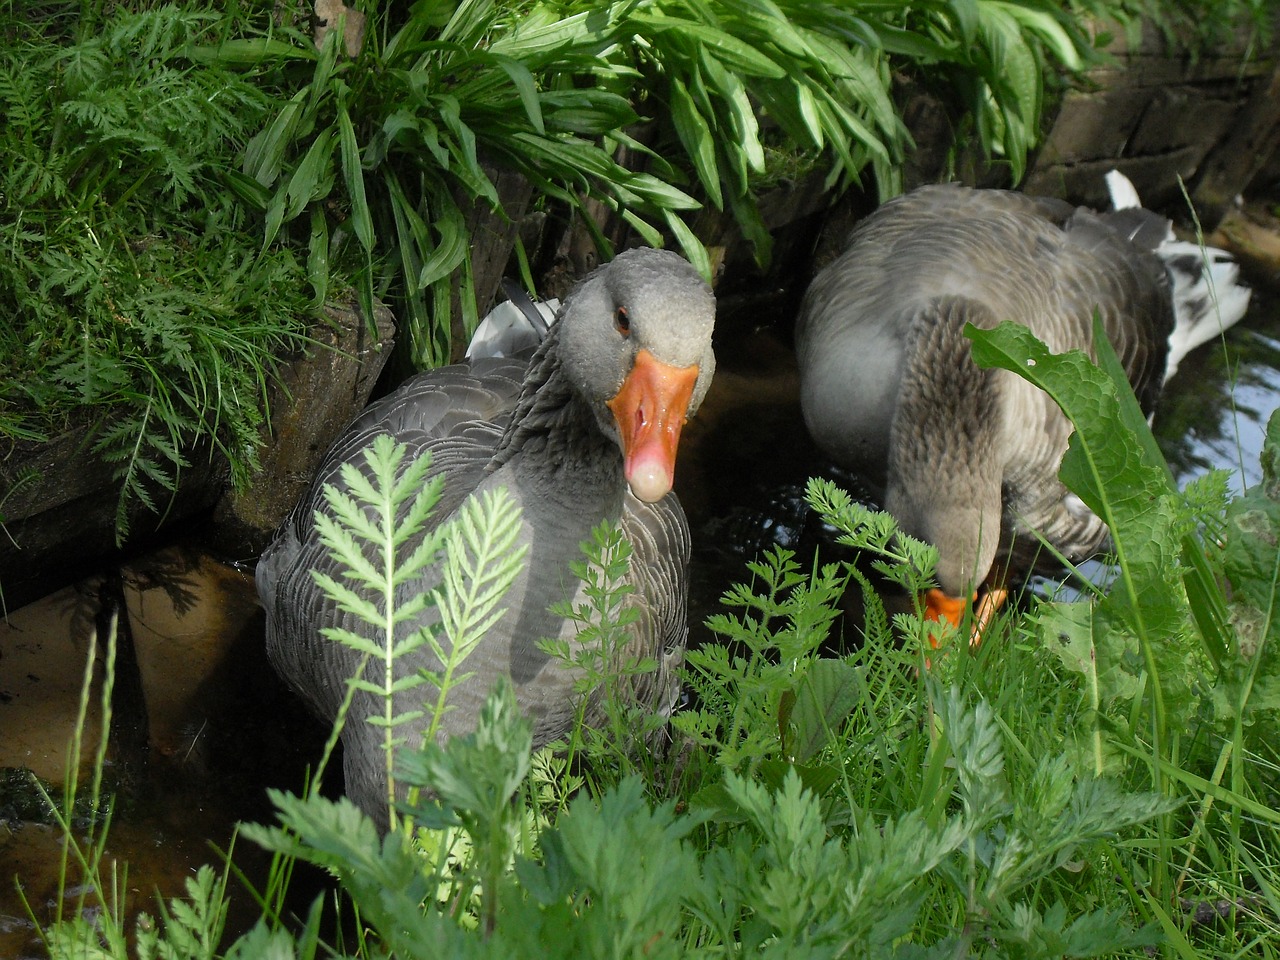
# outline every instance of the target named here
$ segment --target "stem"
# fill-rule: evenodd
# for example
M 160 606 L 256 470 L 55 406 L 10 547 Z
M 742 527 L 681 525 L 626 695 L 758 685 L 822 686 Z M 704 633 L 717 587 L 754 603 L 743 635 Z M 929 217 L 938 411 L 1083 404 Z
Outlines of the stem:
M 1097 651 L 1091 635 L 1090 646 L 1090 659 L 1088 676 L 1089 684 L 1089 699 L 1092 716 L 1092 727 L 1091 738 L 1093 742 L 1093 747 L 1095 767 L 1094 773 L 1095 777 L 1101 777 L 1104 772 L 1103 745 L 1100 717 L 1100 696 L 1097 667 Z
M 381 546 L 384 566 L 383 597 L 384 674 L 382 695 L 384 728 L 383 737 L 384 762 L 386 775 L 388 820 L 391 829 L 395 830 L 397 826 L 395 807 L 395 784 L 393 772 L 393 757 L 394 743 L 392 723 L 394 716 L 394 699 L 393 695 L 395 651 L 395 585 L 396 553 L 395 544 L 396 504 L 393 484 L 380 485 L 383 498 L 380 508 L 383 539 Z

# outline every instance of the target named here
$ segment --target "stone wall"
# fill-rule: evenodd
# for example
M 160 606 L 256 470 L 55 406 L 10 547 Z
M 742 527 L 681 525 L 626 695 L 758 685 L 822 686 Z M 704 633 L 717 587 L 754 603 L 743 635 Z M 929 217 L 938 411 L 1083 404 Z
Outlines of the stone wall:
M 1178 178 L 1185 184 L 1204 229 L 1212 229 L 1234 202 L 1266 167 L 1280 145 L 1280 59 L 1277 55 L 1280 16 L 1268 47 L 1260 48 L 1253 34 L 1241 30 L 1213 50 L 1197 54 L 1172 42 L 1148 23 L 1131 42 L 1119 27 L 1110 27 L 1116 38 L 1105 48 L 1109 62 L 1092 70 L 1064 93 L 1022 187 L 1029 193 L 1053 195 L 1095 206 L 1108 203 L 1102 175 L 1115 166 L 1133 181 L 1145 203 L 1159 209 L 1185 207 Z

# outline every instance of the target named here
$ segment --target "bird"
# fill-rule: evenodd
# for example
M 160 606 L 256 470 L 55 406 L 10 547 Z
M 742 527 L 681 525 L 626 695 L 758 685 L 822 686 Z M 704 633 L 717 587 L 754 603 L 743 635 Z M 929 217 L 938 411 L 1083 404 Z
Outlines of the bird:
M 340 568 L 322 541 L 313 515 L 333 512 L 322 492 L 327 483 L 344 490 L 343 465 L 362 463 L 364 452 L 384 433 L 406 446 L 409 459 L 431 454 L 430 476 L 443 478 L 443 491 L 430 523 L 446 524 L 470 496 L 504 487 L 521 509 L 520 543 L 527 547 L 526 561 L 504 599 L 504 611 L 463 665 L 469 677 L 452 688 L 439 733 L 441 741 L 474 731 L 485 700 L 497 682 L 510 681 L 521 711 L 531 724 L 535 749 L 566 734 L 574 720 L 576 671 L 539 647 L 542 639 L 574 641 L 578 625 L 548 609 L 556 602 L 582 603 L 584 587 L 569 572 L 594 526 L 614 521 L 632 545 L 627 606 L 636 611 L 623 654 L 656 661 L 656 670 L 627 680 L 636 703 L 664 717 L 674 708 L 687 634 L 687 583 L 691 547 L 688 523 L 672 487 L 682 424 L 697 411 L 714 375 L 714 292 L 693 266 L 676 252 L 637 247 L 620 253 L 577 283 L 531 356 L 472 356 L 461 363 L 418 373 L 361 413 L 326 453 L 314 481 L 258 559 L 255 582 L 267 619 L 266 648 L 274 668 L 323 721 L 334 721 L 362 655 L 320 632 L 338 626 L 380 643 L 378 631 L 342 610 L 317 586 L 311 571 L 337 576 Z M 390 819 L 382 730 L 366 721 L 382 714 L 382 703 L 369 693 L 357 692 L 342 731 L 344 793 L 385 829 Z M 395 663 L 396 679 L 441 668 L 426 645 Z M 437 564 L 399 592 L 398 600 L 437 587 L 441 572 Z M 422 689 L 395 695 L 395 714 L 423 708 Z M 424 740 L 426 718 L 396 730 L 413 748 Z M 439 622 L 430 605 L 403 628 L 409 630 Z M 586 722 L 598 721 L 588 700 Z
M 1147 416 L 1184 353 L 1239 321 L 1250 296 L 1228 254 L 1175 240 L 1170 220 L 1142 208 L 1132 182 L 1115 170 L 1106 178 L 1113 209 L 1100 211 L 1013 191 L 933 183 L 888 201 L 854 227 L 839 255 L 815 275 L 800 304 L 795 336 L 803 418 L 818 447 L 837 464 L 866 478 L 902 532 L 932 544 L 938 550 L 937 586 L 923 596 L 925 617 L 960 625 L 968 616 L 974 643 L 1007 597 L 1011 579 L 1058 565 L 1041 551 L 1041 538 L 1073 564 L 1097 552 L 1107 540 L 1107 526 L 1057 479 L 1073 426 L 1047 395 L 1010 371 L 979 368 L 972 362 L 965 324 L 988 330 L 1004 320 L 1023 324 L 1056 354 L 1078 348 L 1093 356 L 1093 318 L 1096 310 Z

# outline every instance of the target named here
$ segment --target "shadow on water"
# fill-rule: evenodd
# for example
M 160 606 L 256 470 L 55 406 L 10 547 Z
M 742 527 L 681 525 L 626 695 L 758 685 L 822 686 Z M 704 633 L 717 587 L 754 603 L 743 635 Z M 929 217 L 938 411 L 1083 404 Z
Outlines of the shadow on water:
M 183 881 L 204 863 L 219 864 L 237 822 L 270 820 L 266 786 L 300 790 L 307 766 L 318 756 L 324 734 L 276 679 L 264 657 L 262 617 L 249 572 L 177 544 L 120 570 L 68 588 L 12 613 L 0 630 L 0 957 L 35 957 L 44 952 L 12 880 L 15 874 L 40 922 L 47 922 L 56 907 L 59 838 L 29 787 L 28 769 L 56 788 L 62 781 L 93 619 L 112 590 L 128 612 L 132 654 L 123 656 L 107 778 L 117 797 L 108 855 L 128 864 L 128 909 L 155 912 L 155 893 L 182 895 Z M 684 435 L 678 491 L 689 515 L 695 547 L 690 609 L 695 644 L 708 636 L 701 624 L 728 585 L 745 576 L 743 564 L 773 544 L 792 549 L 805 562 L 817 541 L 803 499 L 809 476 L 829 476 L 866 500 L 855 479 L 838 471 L 815 450 L 802 425 L 795 365 L 786 334 L 773 325 L 745 331 L 741 325 L 717 344 L 718 370 L 710 395 Z M 1185 361 L 1158 413 L 1155 430 L 1181 481 L 1217 466 L 1233 470 L 1249 485 L 1259 480 L 1258 457 L 1267 418 L 1280 400 L 1280 298 L 1276 290 L 1257 289 L 1249 318 L 1220 345 L 1206 346 Z M 235 865 L 258 884 L 265 876 L 267 859 L 249 843 L 238 843 Z M 256 917 L 253 900 L 233 883 L 232 931 Z M 91 709 L 83 738 L 96 744 L 101 718 Z M 314 885 L 303 884 L 301 904 L 314 895 Z

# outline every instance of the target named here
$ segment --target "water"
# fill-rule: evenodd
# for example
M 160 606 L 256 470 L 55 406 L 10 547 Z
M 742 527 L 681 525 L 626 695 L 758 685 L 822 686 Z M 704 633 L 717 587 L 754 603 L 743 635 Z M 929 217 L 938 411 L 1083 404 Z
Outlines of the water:
M 39 813 L 44 809 L 21 766 L 57 789 L 67 782 L 69 746 L 79 711 L 89 642 L 103 598 L 119 597 L 128 611 L 129 643 L 122 636 L 112 701 L 114 734 L 104 776 L 106 791 L 117 797 L 106 858 L 129 866 L 121 881 L 129 909 L 154 911 L 153 891 L 182 894 L 184 881 L 203 863 L 220 864 L 220 852 L 230 849 L 235 822 L 270 818 L 264 787 L 299 788 L 306 767 L 318 754 L 321 733 L 283 688 L 266 662 L 262 641 L 264 624 L 249 572 L 214 560 L 193 547 L 175 545 L 133 562 L 114 575 L 83 581 L 14 612 L 0 626 L 0 766 L 11 773 L 0 782 L 0 957 L 42 956 L 33 923 L 11 880 L 14 872 L 22 879 L 26 901 L 42 924 L 56 914 L 60 856 L 59 831 Z M 92 762 L 101 736 L 101 662 L 93 672 L 77 770 L 81 797 L 88 796 Z M 261 881 L 268 859 L 250 844 L 236 845 L 236 865 Z M 236 902 L 248 911 L 251 901 L 241 895 Z M 244 926 L 248 915 L 232 917 Z
M 238 820 L 269 820 L 264 787 L 300 788 L 306 767 L 318 754 L 323 734 L 276 680 L 263 656 L 261 618 L 249 570 L 212 559 L 195 545 L 177 544 L 128 565 L 105 592 L 119 591 L 128 609 L 135 657 L 122 664 L 113 753 L 105 775 L 118 797 L 107 856 L 128 864 L 127 908 L 154 911 L 154 892 L 180 896 L 184 879 L 203 863 L 219 864 Z M 807 477 L 819 474 L 854 484 L 820 456 L 802 429 L 795 365 L 784 333 L 767 325 L 718 344 L 717 378 L 703 409 L 686 430 L 677 487 L 690 518 L 695 544 L 691 607 L 695 643 L 707 634 L 698 624 L 751 557 L 774 543 L 804 552 L 812 542 L 802 495 Z M 0 956 L 20 958 L 44 953 L 11 879 L 17 873 L 31 909 L 45 923 L 55 909 L 60 840 L 55 829 L 32 818 L 39 805 L 16 768 L 27 768 L 55 786 L 63 782 L 68 744 L 76 721 L 88 637 L 105 585 L 96 577 L 13 612 L 0 628 L 0 769 L 10 773 L 0 778 Z M 1256 484 L 1266 420 L 1280 402 L 1280 290 L 1257 288 L 1249 317 L 1219 346 L 1206 346 L 1184 362 L 1157 415 L 1156 433 L 1180 481 L 1220 466 L 1235 471 L 1238 484 Z M 236 865 L 260 884 L 267 859 L 242 842 L 233 854 Z M 102 718 L 91 708 L 85 725 L 83 758 L 91 758 Z M 232 886 L 239 909 L 230 922 L 234 930 L 253 917 L 249 898 Z

